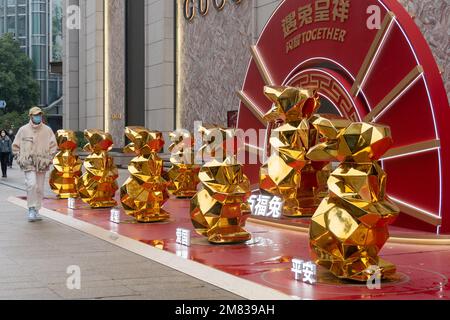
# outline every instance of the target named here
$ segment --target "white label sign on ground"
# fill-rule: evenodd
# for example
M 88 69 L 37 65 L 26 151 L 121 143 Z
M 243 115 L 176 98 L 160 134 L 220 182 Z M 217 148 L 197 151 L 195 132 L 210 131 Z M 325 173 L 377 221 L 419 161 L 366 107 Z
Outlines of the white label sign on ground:
M 191 234 L 190 230 L 179 228 L 176 231 L 176 243 L 184 246 L 189 247 L 191 246 Z
M 295 280 L 300 281 L 314 285 L 317 281 L 317 267 L 315 263 L 311 261 L 306 262 L 302 260 L 298 259 L 292 259 L 292 268 L 291 270 L 294 274 Z
M 76 204 L 75 206 L 76 199 L 74 198 L 68 198 L 68 208 L 71 209 L 76 209 Z
M 110 210 L 110 221 L 114 223 L 119 224 L 120 222 L 120 209 L 114 208 Z

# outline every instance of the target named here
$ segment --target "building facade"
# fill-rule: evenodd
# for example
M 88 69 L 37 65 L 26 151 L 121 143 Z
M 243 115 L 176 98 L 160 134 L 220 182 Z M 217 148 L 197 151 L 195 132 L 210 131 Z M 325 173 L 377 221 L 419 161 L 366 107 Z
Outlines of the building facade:
M 180 0 L 176 1 L 158 0 L 65 0 L 64 5 L 65 9 L 65 23 L 73 23 L 79 16 L 79 28 L 65 28 L 63 64 L 64 72 L 64 126 L 71 129 L 102 128 L 114 134 L 117 148 L 124 145 L 123 128 L 127 125 L 143 125 L 149 128 L 168 132 L 178 127 L 193 129 L 194 120 L 225 125 L 239 108 L 240 100 L 236 92 L 241 89 L 251 56 L 250 48 L 257 40 L 270 16 L 282 1 L 278 0 L 201 0 Z M 450 27 L 447 19 L 450 9 L 448 2 L 401 0 L 402 4 L 415 19 L 426 38 L 440 67 L 448 93 L 450 90 L 449 37 L 444 36 Z
M 61 75 L 51 73 L 50 67 L 50 63 L 61 58 L 54 52 L 58 50 L 56 46 L 59 40 L 57 27 L 62 27 L 58 22 L 58 17 L 54 15 L 55 11 L 62 10 L 61 4 L 58 8 L 58 0 L 0 0 L 0 35 L 7 33 L 12 33 L 19 42 L 22 49 L 33 61 L 33 76 L 38 81 L 40 88 L 40 106 L 47 107 L 59 99 L 62 95 L 62 79 Z

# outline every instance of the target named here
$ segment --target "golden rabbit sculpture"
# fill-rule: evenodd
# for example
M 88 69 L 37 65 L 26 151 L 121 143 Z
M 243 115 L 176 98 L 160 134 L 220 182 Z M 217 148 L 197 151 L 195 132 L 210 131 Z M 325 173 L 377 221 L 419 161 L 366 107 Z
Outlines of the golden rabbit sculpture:
M 313 124 L 327 140 L 309 150 L 307 157 L 316 161 L 336 160 L 340 162 L 339 166 L 331 175 L 328 181 L 329 196 L 323 200 L 312 219 L 310 230 L 310 243 L 313 259 L 320 265 L 330 270 L 336 277 L 358 281 L 367 281 L 379 269 L 382 278 L 395 273 L 396 269 L 394 265 L 379 258 L 378 254 L 389 237 L 388 225 L 394 222 L 400 211 L 386 196 L 386 175 L 378 161 L 388 150 L 392 144 L 390 129 L 383 125 L 364 123 L 353 123 L 347 126 L 342 122 L 338 123 L 319 117 Z
M 82 163 L 76 154 L 77 140 L 75 133 L 70 130 L 59 130 L 57 133 L 57 142 L 59 149 L 59 153 L 54 157 L 53 164 L 54 168 L 51 173 L 49 183 L 52 190 L 60 199 L 77 198 L 78 196 L 77 184 L 81 174 Z
M 170 218 L 170 214 L 161 208 L 168 199 L 167 183 L 162 176 L 163 174 L 163 161 L 158 155 L 164 145 L 164 140 L 161 132 L 155 131 L 150 131 L 142 127 L 128 127 L 124 130 L 131 143 L 125 147 L 124 152 L 136 153 L 136 157 L 132 160 L 128 168 L 131 175 L 121 188 L 121 202 L 127 214 L 134 217 L 139 222 L 145 223 L 152 222 L 159 222 Z
M 203 188 L 191 199 L 191 219 L 197 233 L 208 238 L 209 242 L 216 244 L 239 243 L 251 240 L 251 234 L 244 229 L 245 223 L 250 214 L 250 207 L 247 201 L 251 194 L 249 179 L 244 175 L 242 165 L 237 162 L 237 149 L 232 147 L 231 141 L 236 142 L 236 130 L 217 127 L 201 127 L 200 131 L 204 137 L 201 152 L 210 156 L 209 160 L 200 171 L 199 177 Z M 242 144 L 236 143 L 235 147 Z
M 272 131 L 270 142 L 272 149 L 272 154 L 269 159 L 262 167 L 260 173 L 260 188 L 276 196 L 280 197 L 283 201 L 283 215 L 290 217 L 311 217 L 326 193 L 326 182 L 329 175 L 328 162 L 324 161 L 312 161 L 306 157 L 308 150 L 319 142 L 319 136 L 317 131 L 311 123 L 314 114 L 320 106 L 319 96 L 315 91 L 292 87 L 278 87 L 268 86 L 264 88 L 266 96 L 274 103 L 273 107 L 263 118 L 272 124 L 283 123 Z
M 169 149 L 172 155 L 170 160 L 172 164 L 172 168 L 168 171 L 167 175 L 170 182 L 168 189 L 171 194 L 179 198 L 192 198 L 197 192 L 197 187 L 200 182 L 198 175 L 201 167 L 195 163 L 194 140 L 189 132 L 175 131 L 170 134 L 170 136 L 172 143 Z
M 100 130 L 93 129 L 91 130 L 85 130 L 85 137 L 88 143 L 84 148 L 84 150 L 91 153 L 84 161 L 84 167 L 86 172 L 79 181 L 78 186 L 80 196 L 82 200 L 93 208 L 108 208 L 116 206 L 117 202 L 113 199 L 118 188 L 117 181 L 118 175 L 118 171 L 113 159 L 108 153 L 112 148 L 113 142 L 111 135 Z

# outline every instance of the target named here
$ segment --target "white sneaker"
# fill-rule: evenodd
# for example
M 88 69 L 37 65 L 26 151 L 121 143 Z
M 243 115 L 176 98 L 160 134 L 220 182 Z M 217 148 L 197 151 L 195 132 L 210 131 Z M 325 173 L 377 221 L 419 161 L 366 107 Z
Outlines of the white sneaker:
M 35 222 L 42 221 L 42 217 L 39 215 L 38 211 L 34 208 L 29 208 L 28 219 L 29 222 Z
M 40 215 L 38 211 L 37 210 L 35 217 L 35 221 L 42 221 L 43 220 L 41 215 Z
M 31 222 L 35 222 L 36 220 L 36 216 L 37 212 L 36 212 L 35 208 L 29 208 L 28 215 L 28 221 Z

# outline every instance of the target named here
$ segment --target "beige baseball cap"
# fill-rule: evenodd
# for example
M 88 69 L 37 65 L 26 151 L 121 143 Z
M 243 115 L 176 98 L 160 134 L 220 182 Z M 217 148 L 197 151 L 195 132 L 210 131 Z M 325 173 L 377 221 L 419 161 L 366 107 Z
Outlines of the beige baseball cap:
M 43 112 L 41 108 L 37 107 L 32 107 L 29 112 L 29 116 L 43 114 Z

